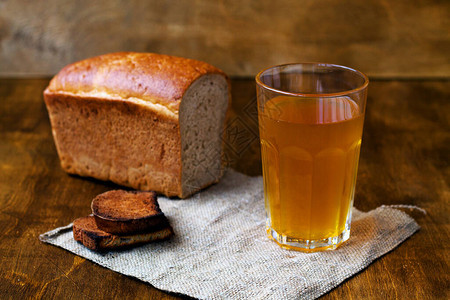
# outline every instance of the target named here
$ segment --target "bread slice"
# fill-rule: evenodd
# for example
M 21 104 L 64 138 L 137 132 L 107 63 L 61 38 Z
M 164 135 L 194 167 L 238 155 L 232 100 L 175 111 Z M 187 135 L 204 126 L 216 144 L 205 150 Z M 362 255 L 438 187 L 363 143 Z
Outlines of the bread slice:
M 97 227 L 93 215 L 76 219 L 73 223 L 73 236 L 75 240 L 80 242 L 88 248 L 97 251 L 103 251 L 120 249 L 160 240 L 166 239 L 173 235 L 173 229 L 168 225 L 155 231 L 135 234 L 130 235 L 120 236 L 105 232 Z
M 146 231 L 167 226 L 168 222 L 158 204 L 155 192 L 143 192 L 119 190 L 113 190 L 101 194 L 95 197 L 91 204 L 92 211 L 98 228 L 111 234 L 123 235 Z
M 65 67 L 53 78 L 44 93 L 44 97 L 51 123 L 53 136 L 62 167 L 66 172 L 110 181 L 139 190 L 153 190 L 170 197 L 175 196 L 184 198 L 209 185 L 218 182 L 222 174 L 222 139 L 226 113 L 229 102 L 229 80 L 222 71 L 204 62 L 178 57 L 149 53 L 122 52 L 103 55 L 78 62 Z

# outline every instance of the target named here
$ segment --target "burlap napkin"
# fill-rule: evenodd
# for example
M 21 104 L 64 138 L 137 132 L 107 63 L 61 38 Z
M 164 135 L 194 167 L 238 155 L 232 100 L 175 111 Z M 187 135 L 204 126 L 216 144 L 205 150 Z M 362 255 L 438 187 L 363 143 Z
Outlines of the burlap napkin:
M 262 177 L 249 177 L 229 170 L 220 183 L 194 196 L 188 200 L 171 200 L 163 197 L 159 198 L 160 206 L 168 217 L 176 234 L 171 240 L 155 243 L 124 251 L 99 254 L 89 250 L 72 239 L 71 225 L 55 229 L 40 236 L 42 241 L 61 247 L 119 273 L 135 277 L 150 284 L 159 289 L 183 294 L 203 299 L 309 299 L 318 297 L 334 288 L 347 278 L 367 267 L 372 261 L 393 249 L 419 229 L 417 223 L 406 214 L 393 208 L 381 207 L 366 213 L 353 209 L 353 219 L 350 239 L 341 247 L 334 251 L 307 254 L 293 251 L 284 250 L 268 239 L 265 233 L 265 218 L 262 181 Z

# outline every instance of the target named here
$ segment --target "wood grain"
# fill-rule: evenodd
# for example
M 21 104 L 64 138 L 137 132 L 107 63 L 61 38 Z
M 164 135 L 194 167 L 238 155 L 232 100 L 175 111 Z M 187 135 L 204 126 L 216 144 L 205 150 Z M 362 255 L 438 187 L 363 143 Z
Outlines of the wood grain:
M 446 299 L 450 297 L 449 242 L 449 188 L 450 170 L 449 166 L 450 140 L 450 81 L 371 81 L 357 186 L 355 206 L 365 212 L 381 205 L 404 204 L 416 205 L 426 210 L 426 216 L 418 211 L 406 210 L 422 226 L 421 230 L 397 248 L 327 294 L 322 299 Z M 47 114 L 42 98 L 42 91 L 48 83 L 48 79 L 0 79 L 0 298 L 43 298 L 82 299 L 103 298 L 126 299 L 142 298 L 157 299 L 176 299 L 180 296 L 165 293 L 135 279 L 115 273 L 59 248 L 38 241 L 38 235 L 56 227 L 65 225 L 74 219 L 90 213 L 90 201 L 95 195 L 114 188 L 113 184 L 67 175 L 61 170 L 52 137 Z M 242 172 L 253 175 L 261 173 L 256 119 L 252 103 L 255 99 L 255 87 L 252 79 L 233 79 L 233 107 L 229 118 L 226 150 L 229 165 Z
M 53 75 L 68 63 L 104 53 L 127 50 L 164 53 L 203 60 L 222 69 L 232 76 L 253 76 L 263 68 L 282 63 L 306 61 L 317 61 L 341 64 L 359 69 L 371 76 L 384 77 L 450 77 L 450 1 L 434 0 L 406 1 L 350 0 L 345 1 L 335 0 L 280 0 L 275 2 L 270 0 L 214 1 L 205 0 L 151 1 L 90 0 L 64 1 L 64 6 L 57 0 L 36 1 L 16 0 L 0 0 L 0 75 L 7 76 Z

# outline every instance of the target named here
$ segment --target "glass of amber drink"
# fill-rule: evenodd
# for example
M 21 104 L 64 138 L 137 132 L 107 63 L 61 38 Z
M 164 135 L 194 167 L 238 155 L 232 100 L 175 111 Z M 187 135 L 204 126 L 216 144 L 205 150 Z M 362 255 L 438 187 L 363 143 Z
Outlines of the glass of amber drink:
M 350 236 L 351 213 L 353 204 L 367 95 L 368 79 L 364 74 L 356 70 L 342 66 L 318 63 L 301 63 L 276 66 L 261 71 L 256 77 L 257 86 L 258 112 L 264 184 L 265 205 L 267 216 L 267 235 L 284 248 L 310 252 L 335 249 Z

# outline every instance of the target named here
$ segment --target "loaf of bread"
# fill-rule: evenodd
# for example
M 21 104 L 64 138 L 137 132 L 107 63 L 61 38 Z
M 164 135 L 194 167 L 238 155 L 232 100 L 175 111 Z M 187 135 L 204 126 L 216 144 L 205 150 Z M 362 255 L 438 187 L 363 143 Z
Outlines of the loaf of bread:
M 98 228 L 109 233 L 120 235 L 130 234 L 152 230 L 166 226 L 168 222 L 164 214 L 161 210 L 157 201 L 155 192 L 145 192 L 118 190 L 113 190 L 101 194 L 95 197 L 91 204 L 92 213 Z
M 92 177 L 141 190 L 153 190 L 166 195 L 184 198 L 219 180 L 222 174 L 221 154 L 222 150 L 222 136 L 229 99 L 229 80 L 222 71 L 204 62 L 172 56 L 144 53 L 121 52 L 103 55 L 78 62 L 64 68 L 53 78 L 44 93 L 44 98 L 49 114 L 54 139 L 62 168 L 69 173 Z

